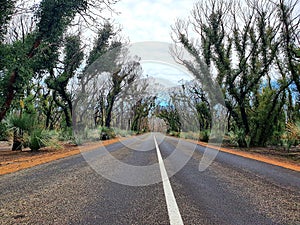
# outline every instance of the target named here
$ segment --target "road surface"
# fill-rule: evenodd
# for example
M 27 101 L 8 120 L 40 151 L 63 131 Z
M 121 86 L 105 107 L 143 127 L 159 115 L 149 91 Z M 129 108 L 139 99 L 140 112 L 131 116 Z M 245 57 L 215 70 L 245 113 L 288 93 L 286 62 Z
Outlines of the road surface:
M 196 224 L 219 225 L 234 224 L 238 225 L 249 224 L 265 225 L 270 224 L 300 224 L 300 173 L 294 171 L 234 155 L 220 152 L 212 164 L 203 172 L 199 172 L 199 164 L 205 149 L 199 146 L 195 149 L 192 143 L 156 134 L 149 134 L 126 140 L 122 143 L 116 143 L 106 147 L 107 153 L 97 150 L 70 157 L 0 177 L 0 224 L 121 224 Z M 129 174 L 127 170 L 110 162 L 108 154 L 126 165 L 132 165 L 137 169 Z M 130 182 L 134 185 L 150 183 L 145 186 L 131 186 L 117 183 L 118 179 L 124 182 Z M 180 157 L 172 157 L 176 147 Z M 169 180 L 165 175 L 176 173 Z M 184 165 L 182 159 L 190 159 Z M 159 178 L 160 182 L 154 183 Z M 139 177 L 141 171 L 143 176 Z

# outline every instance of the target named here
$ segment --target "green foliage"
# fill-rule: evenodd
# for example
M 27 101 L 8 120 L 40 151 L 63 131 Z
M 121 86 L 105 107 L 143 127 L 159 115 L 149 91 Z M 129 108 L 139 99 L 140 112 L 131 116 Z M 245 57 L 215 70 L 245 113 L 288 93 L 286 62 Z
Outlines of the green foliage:
M 195 140 L 199 140 L 199 134 L 195 133 L 190 131 L 191 132 L 181 132 L 180 134 L 180 138 Z
M 134 135 L 138 134 L 137 133 L 131 130 L 123 130 L 118 128 L 114 128 L 115 135 L 121 137 L 126 137 Z
M 85 141 L 87 140 L 83 140 L 84 139 L 80 136 L 76 136 L 75 138 L 74 136 L 73 143 L 78 146 L 79 146 L 83 144 L 84 142 Z
M 30 134 L 29 139 L 27 144 L 29 148 L 33 151 L 37 151 L 42 148 L 50 145 L 50 141 L 49 141 L 51 137 L 48 132 L 42 129 L 36 129 Z
M 0 0 L 0 46 L 3 39 L 5 34 L 6 34 L 8 24 L 12 16 L 14 8 L 15 0 Z
M 291 139 L 293 139 L 299 142 L 300 142 L 300 121 L 298 121 L 294 123 L 287 123 L 286 127 L 286 131 Z
M 47 84 L 48 88 L 54 90 L 53 99 L 58 106 L 62 108 L 65 116 L 66 127 L 72 127 L 72 103 L 71 94 L 68 90 L 69 81 L 74 77 L 76 72 L 81 64 L 84 56 L 83 50 L 81 48 L 81 41 L 79 36 L 68 36 L 66 39 L 64 53 L 65 55 L 63 63 L 64 63 L 64 71 L 56 76 L 52 75 L 46 78 L 45 83 Z
M 13 144 L 12 149 L 13 151 L 17 151 L 22 150 L 22 148 L 26 141 L 25 142 L 24 136 L 29 136 L 33 130 L 36 122 L 35 114 L 31 114 L 33 115 L 26 113 L 20 115 L 14 114 L 10 115 L 8 119 L 9 128 L 13 131 Z
M 172 130 L 168 132 L 168 135 L 175 137 L 180 137 L 181 135 L 181 133 L 180 132 L 172 131 Z
M 251 143 L 251 136 L 250 135 L 246 135 L 245 137 L 246 147 L 249 148 Z
M 262 92 L 257 95 L 257 103 L 255 109 L 253 106 L 253 112 L 249 112 L 248 114 L 250 118 L 250 122 L 251 134 L 249 135 L 251 139 L 251 144 L 255 146 L 262 145 L 260 146 L 265 146 L 271 139 L 275 133 L 280 131 L 281 127 L 280 124 L 285 122 L 285 119 L 283 111 L 283 105 L 278 101 L 274 101 L 277 91 L 267 87 L 262 90 Z M 284 98 L 284 94 L 280 96 Z
M 58 137 L 59 141 L 74 141 L 73 129 L 69 127 L 66 127 L 62 129 L 59 133 Z
M 116 137 L 116 135 L 113 128 L 103 127 L 99 127 L 99 132 L 100 140 L 108 140 L 112 139 Z
M 79 12 L 85 11 L 88 7 L 88 2 L 85 0 L 67 0 L 63 1 L 51 0 L 42 0 L 38 11 L 35 16 L 40 20 L 37 25 L 40 37 L 46 41 L 51 43 L 59 41 L 65 30 L 69 24 L 78 11 Z
M 66 36 L 65 47 L 65 54 L 64 63 L 65 73 L 69 74 L 70 77 L 72 77 L 77 69 L 78 69 L 84 57 L 84 53 L 82 49 L 81 48 L 81 41 L 80 36 L 68 36 L 67 38 Z M 63 80 L 59 82 L 62 83 L 63 83 L 64 80 Z
M 50 0 L 42 0 L 34 7 L 35 13 L 34 24 L 26 24 L 26 19 L 20 28 L 13 29 L 16 35 L 4 43 L 3 38 L 6 34 L 8 24 L 14 12 L 15 0 L 0 0 L 0 123 L 0 138 L 6 138 L 7 130 L 14 134 L 14 141 L 31 147 L 35 151 L 48 144 L 49 132 L 43 129 L 41 124 L 45 123 L 45 128 L 56 129 L 61 126 L 62 130 L 58 135 L 58 139 L 76 142 L 83 142 L 75 139 L 72 133 L 72 95 L 69 88 L 70 82 L 77 74 L 85 56 L 79 35 L 69 37 L 66 32 L 71 22 L 77 14 L 83 14 L 91 6 L 103 4 L 108 7 L 111 2 L 90 3 L 86 0 L 68 0 L 64 1 Z M 112 39 L 116 33 L 112 25 L 107 22 L 99 32 L 95 47 L 88 59 L 88 64 L 92 63 L 99 57 L 113 48 L 120 47 L 121 43 Z M 82 140 L 88 139 L 99 140 L 98 131 L 86 129 Z M 115 60 L 120 52 L 116 50 L 109 59 Z M 8 128 L 2 123 L 6 117 L 9 123 Z M 114 137 L 113 132 L 107 130 L 108 136 Z M 18 12 L 24 12 L 28 10 L 25 9 Z M 14 40 L 19 35 L 20 39 Z
M 198 115 L 198 119 L 201 129 L 208 129 L 210 127 L 211 123 L 211 114 L 209 106 L 204 102 L 200 102 L 196 104 L 196 108 Z
M 50 71 L 55 67 L 57 62 L 59 58 L 59 47 L 62 47 L 63 41 L 58 42 L 60 43 L 52 43 L 52 44 L 48 42 L 42 42 L 39 46 L 34 52 L 35 53 L 33 57 L 32 56 L 33 64 L 33 69 L 38 73 L 42 73 L 42 75 L 46 71 Z M 33 43 L 33 45 L 36 40 L 34 39 L 32 43 Z
M 171 132 L 175 134 L 179 134 L 181 130 L 181 126 L 180 117 L 179 113 L 175 107 L 171 105 L 167 105 L 169 106 L 158 106 L 156 110 L 156 114 L 158 118 L 163 119 L 167 125 L 168 126 L 167 131 L 168 134 L 171 134 Z
M 155 106 L 155 101 L 156 97 L 145 97 L 147 98 L 142 98 L 136 102 L 132 109 L 134 115 L 132 121 L 131 130 L 136 132 L 141 133 L 146 132 L 148 129 L 148 118 L 150 110 L 152 110 Z
M 289 122 L 290 123 L 287 123 L 285 131 L 282 135 L 281 138 L 281 142 L 285 150 L 289 151 L 290 149 L 293 145 L 295 146 L 299 144 L 300 142 L 300 122 L 293 123 Z
M 35 120 L 35 115 L 25 113 L 21 115 L 23 116 L 17 115 L 13 115 L 12 113 L 8 119 L 8 123 L 10 128 L 16 128 L 25 131 L 29 132 L 29 133 L 34 130 L 36 121 Z
M 251 13 L 247 14 L 241 18 L 236 14 L 231 13 L 241 9 L 239 4 L 231 4 L 227 1 L 212 0 L 207 3 L 200 2 L 196 3 L 190 23 L 178 22 L 174 28 L 177 38 L 188 52 L 193 56 L 193 60 L 187 61 L 180 59 L 189 71 L 193 73 L 203 84 L 209 83 L 212 74 L 203 72 L 203 67 L 210 71 L 214 70 L 213 74 L 222 90 L 225 101 L 225 105 L 230 115 L 228 123 L 233 143 L 241 147 L 258 146 L 266 146 L 276 136 L 282 132 L 286 118 L 284 114 L 286 110 L 289 118 L 294 118 L 297 111 L 294 96 L 299 95 L 300 86 L 298 69 L 299 63 L 299 55 L 296 39 L 292 38 L 296 35 L 294 30 L 298 25 L 292 17 L 296 8 L 283 0 L 275 6 L 277 10 L 269 13 L 263 5 L 256 4 L 260 1 L 242 3 L 251 8 Z M 188 38 L 189 24 L 195 25 L 200 39 L 196 41 Z M 200 116 L 199 121 L 203 124 L 203 118 L 207 114 L 203 105 L 199 105 L 197 110 Z M 244 23 L 238 23 L 239 19 L 243 19 Z M 201 48 L 195 43 L 201 43 Z
M 18 115 L 10 115 L 8 122 L 8 126 L 13 130 L 14 134 L 14 144 L 24 145 L 24 147 L 28 147 L 33 151 L 37 151 L 41 148 L 51 146 L 58 148 L 60 147 L 54 139 L 57 135 L 55 131 L 49 131 L 42 128 L 37 124 L 37 118 L 35 114 L 23 113 L 22 116 Z
M 200 131 L 199 138 L 200 141 L 207 142 L 209 141 L 210 133 L 210 131 L 208 130 L 203 130 L 205 131 Z
M 0 141 L 7 141 L 9 136 L 8 128 L 6 123 L 2 122 L 0 122 Z
M 81 139 L 81 143 L 89 141 L 99 141 L 99 130 L 97 129 L 90 129 L 87 127 L 85 127 L 82 134 L 76 134 L 76 137 L 74 138 Z
M 3 105 L 6 99 L 5 98 L 9 91 L 11 80 L 11 76 L 14 70 L 17 74 L 17 78 L 14 85 L 15 92 L 21 94 L 28 85 L 34 73 L 33 68 L 33 62 L 29 59 L 28 59 L 26 54 L 29 50 L 31 41 L 28 35 L 25 39 L 25 42 L 17 41 L 12 44 L 2 44 L 0 50 L 0 73 L 2 74 L 0 77 L 0 104 Z
M 98 35 L 94 42 L 94 46 L 92 50 L 89 55 L 86 68 L 87 68 L 90 66 L 97 60 L 107 52 L 110 48 L 110 43 L 109 43 L 112 38 L 116 34 L 113 27 L 110 23 L 105 23 L 107 24 L 104 24 L 103 28 L 98 31 Z M 111 62 L 108 62 L 108 64 L 111 64 Z M 113 46 L 116 47 L 118 46 Z
M 51 131 L 40 128 L 36 128 L 35 130 L 30 133 L 30 135 L 26 134 L 24 136 L 24 147 L 28 147 L 32 150 L 30 151 L 37 151 L 41 149 L 41 148 L 48 147 L 58 149 L 62 148 L 58 141 L 57 137 L 58 135 L 56 131 Z
M 85 11 L 88 6 L 87 1 L 83 0 L 69 0 L 65 1 L 49 0 L 42 0 L 36 13 L 37 23 L 37 30 L 23 37 L 23 40 L 18 40 L 11 44 L 7 44 L 5 48 L 0 53 L 4 60 L 0 60 L 0 73 L 2 74 L 0 78 L 0 121 L 3 120 L 6 114 L 10 108 L 16 95 L 23 94 L 24 89 L 31 80 L 35 72 L 40 72 L 46 69 L 53 72 L 54 61 L 58 59 L 58 51 L 62 37 L 71 21 L 78 12 Z M 6 4 L 9 1 L 3 1 L 4 13 L 8 11 Z
M 235 145 L 239 147 L 244 147 L 245 135 L 245 133 L 243 129 L 238 129 L 238 127 L 235 131 L 231 131 L 229 132 L 230 140 L 231 144 Z

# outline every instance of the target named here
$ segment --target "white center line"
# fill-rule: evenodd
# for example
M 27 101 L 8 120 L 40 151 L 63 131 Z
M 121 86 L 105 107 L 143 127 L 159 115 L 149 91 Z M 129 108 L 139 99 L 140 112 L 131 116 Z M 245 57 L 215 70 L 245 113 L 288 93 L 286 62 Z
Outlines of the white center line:
M 167 205 L 168 212 L 170 223 L 170 225 L 183 225 L 183 223 L 181 215 L 179 211 L 173 191 L 167 174 L 161 154 L 160 150 L 157 143 L 156 137 L 154 135 L 154 140 L 157 152 L 158 160 L 160 168 L 161 175 L 162 177 L 163 187 Z

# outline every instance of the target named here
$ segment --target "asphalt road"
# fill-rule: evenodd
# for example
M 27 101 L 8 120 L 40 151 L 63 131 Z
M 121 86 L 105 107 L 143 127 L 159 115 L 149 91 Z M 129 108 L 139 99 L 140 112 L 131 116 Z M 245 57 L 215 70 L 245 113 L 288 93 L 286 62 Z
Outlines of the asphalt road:
M 205 150 L 204 148 L 175 138 L 165 138 L 160 134 L 149 134 L 114 144 L 104 148 L 63 159 L 0 177 L 0 224 L 105 224 L 109 225 L 118 224 L 122 225 L 131 224 L 197 224 L 218 225 L 235 224 L 239 225 L 248 224 L 266 225 L 271 224 L 300 224 L 300 173 L 242 157 L 220 152 L 210 166 L 203 172 L 199 172 L 199 163 Z M 172 176 L 169 180 L 163 171 Z M 160 161 L 160 155 L 164 160 Z

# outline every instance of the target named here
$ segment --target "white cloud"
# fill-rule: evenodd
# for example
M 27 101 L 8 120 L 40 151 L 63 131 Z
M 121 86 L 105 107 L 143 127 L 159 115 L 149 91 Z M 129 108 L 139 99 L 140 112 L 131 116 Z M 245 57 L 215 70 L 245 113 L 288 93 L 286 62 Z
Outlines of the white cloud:
M 119 2 L 116 6 L 117 11 L 122 13 L 116 17 L 116 21 L 123 26 L 123 35 L 131 40 L 131 42 L 152 41 L 156 41 L 171 42 L 170 34 L 171 30 L 170 26 L 174 25 L 176 18 L 186 18 L 188 17 L 193 6 L 194 1 L 190 0 L 124 0 Z
M 156 43 L 152 46 L 150 42 L 164 42 L 171 43 L 173 42 L 170 35 L 171 31 L 171 26 L 173 26 L 178 18 L 188 18 L 193 7 L 194 0 L 121 0 L 115 7 L 116 11 L 120 12 L 120 15 L 116 16 L 115 19 L 123 28 L 122 35 L 133 43 L 140 42 L 146 42 L 146 46 L 142 46 L 142 54 L 137 54 L 142 57 L 154 51 L 156 60 L 160 61 L 170 63 L 166 58 L 169 53 L 169 49 L 164 45 L 160 48 L 158 43 Z M 183 71 L 171 64 L 167 65 L 163 65 L 160 63 L 143 63 L 144 74 L 154 78 L 159 83 L 166 87 L 170 87 L 177 86 L 180 80 L 189 80 L 192 78 Z
M 193 77 L 185 72 L 171 65 L 166 65 L 159 63 L 143 63 L 142 66 L 143 66 L 144 74 L 150 77 L 152 77 L 159 83 L 165 87 L 169 87 L 167 88 L 178 86 L 180 83 L 180 81 L 189 81 L 193 79 Z

